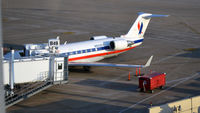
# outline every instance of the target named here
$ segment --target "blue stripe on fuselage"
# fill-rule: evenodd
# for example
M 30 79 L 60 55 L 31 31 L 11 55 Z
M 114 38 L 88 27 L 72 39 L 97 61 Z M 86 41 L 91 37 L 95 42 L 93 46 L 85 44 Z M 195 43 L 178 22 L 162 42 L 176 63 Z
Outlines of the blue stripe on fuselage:
M 134 41 L 134 43 L 138 43 L 143 41 L 143 39 L 138 40 Z
M 103 46 L 105 47 L 92 48 L 88 49 L 80 50 L 69 52 L 68 51 L 68 55 L 74 55 L 78 54 L 87 53 L 98 51 L 106 50 L 110 49 L 110 46 Z M 133 44 L 139 43 L 143 41 L 143 39 L 141 39 L 139 40 L 132 41 L 135 43 Z

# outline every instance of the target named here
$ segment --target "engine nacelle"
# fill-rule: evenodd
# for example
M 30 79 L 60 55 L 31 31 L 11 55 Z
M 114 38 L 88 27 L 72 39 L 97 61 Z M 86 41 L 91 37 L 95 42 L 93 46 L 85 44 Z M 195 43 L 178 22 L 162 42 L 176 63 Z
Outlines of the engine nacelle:
M 106 36 L 94 36 L 89 39 L 91 40 L 97 40 L 109 38 Z
M 128 46 L 128 44 L 127 40 L 123 39 L 118 39 L 120 40 L 115 40 L 110 42 L 110 45 L 111 49 L 115 50 L 119 50 L 126 49 Z

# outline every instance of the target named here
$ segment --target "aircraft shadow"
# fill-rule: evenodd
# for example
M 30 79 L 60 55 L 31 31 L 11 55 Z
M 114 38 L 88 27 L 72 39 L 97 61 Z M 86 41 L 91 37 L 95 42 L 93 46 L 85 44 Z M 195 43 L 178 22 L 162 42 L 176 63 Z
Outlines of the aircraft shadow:
M 125 91 L 129 91 L 133 92 L 134 90 L 134 92 L 137 91 L 138 86 L 136 85 L 124 83 L 115 82 L 107 81 L 100 80 L 90 79 L 85 79 L 87 80 L 83 80 L 75 83 L 76 84 L 89 86 L 96 87 L 104 88 L 109 89 L 118 90 Z
M 191 49 L 193 48 L 187 50 L 186 49 L 187 53 L 184 53 L 176 56 L 183 57 L 196 58 L 200 58 L 200 48 Z
M 92 71 L 91 70 L 93 69 L 88 70 L 85 70 L 81 67 L 69 67 L 69 72 L 82 73 L 92 73 Z
M 20 104 L 14 105 L 22 109 L 14 110 L 10 111 L 9 113 L 45 113 L 117 113 L 124 109 L 126 109 L 126 107 L 124 107 L 117 105 L 112 105 L 99 102 L 92 102 L 80 100 L 69 99 L 66 99 L 62 100 L 49 103 L 43 104 L 36 106 L 30 106 L 22 104 L 22 105 Z M 138 113 L 141 113 L 145 111 L 141 109 L 131 109 L 126 112 L 127 113 L 132 113 L 136 111 L 138 111 Z

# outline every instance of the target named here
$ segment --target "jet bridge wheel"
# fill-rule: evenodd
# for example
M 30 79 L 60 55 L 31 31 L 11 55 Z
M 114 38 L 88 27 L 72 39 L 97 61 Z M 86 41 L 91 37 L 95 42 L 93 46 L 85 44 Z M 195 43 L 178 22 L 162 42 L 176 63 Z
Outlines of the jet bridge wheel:
M 84 71 L 90 71 L 91 67 L 89 66 L 83 66 Z
M 140 88 L 140 92 L 144 92 L 144 88 Z
M 154 93 L 154 90 L 150 90 L 150 93 Z

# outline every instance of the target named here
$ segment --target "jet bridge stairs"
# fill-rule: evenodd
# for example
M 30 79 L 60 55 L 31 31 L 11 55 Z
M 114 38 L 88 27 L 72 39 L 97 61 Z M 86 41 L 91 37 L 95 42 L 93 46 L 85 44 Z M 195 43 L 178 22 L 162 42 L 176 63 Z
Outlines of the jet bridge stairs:
M 54 85 L 55 84 L 62 84 L 63 82 L 64 81 L 60 82 L 53 82 L 52 80 L 48 80 L 47 78 L 39 81 L 38 80 L 30 83 L 29 83 L 17 85 L 15 85 L 15 90 L 13 90 L 13 93 L 8 92 L 9 96 L 8 94 L 5 98 L 5 102 L 6 108 L 7 108 L 15 104 L 24 100 L 25 99 L 29 98 L 29 97 L 34 95 Z

